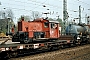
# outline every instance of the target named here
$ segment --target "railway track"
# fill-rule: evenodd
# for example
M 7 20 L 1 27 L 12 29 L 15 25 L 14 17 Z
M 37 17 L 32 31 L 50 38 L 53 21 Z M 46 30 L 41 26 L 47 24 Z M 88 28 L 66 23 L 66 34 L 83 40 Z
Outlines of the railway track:
M 81 58 L 83 55 L 83 57 L 87 55 L 90 55 L 90 44 L 86 44 L 88 45 L 84 45 L 70 48 L 62 49 L 54 51 L 42 53 L 30 55 L 29 53 L 29 56 L 20 57 L 16 58 L 12 58 L 9 60 L 73 60 L 77 59 L 77 60 Z M 82 58 L 81 60 L 83 60 Z M 84 57 L 84 59 L 85 59 L 85 58 Z
M 66 40 L 65 41 L 63 40 L 62 42 L 61 40 L 55 41 L 56 42 L 36 43 L 36 44 L 19 44 L 19 43 L 15 43 L 15 42 L 13 43 L 11 39 L 1 40 L 0 42 L 3 41 L 0 46 L 0 51 L 1 51 L 1 53 L 0 56 L 1 58 L 5 56 L 6 60 L 8 56 L 9 58 L 16 57 L 18 56 L 19 57 L 20 56 L 30 55 L 31 56 L 34 55 L 34 54 L 37 55 L 37 53 L 39 53 L 42 54 L 42 52 L 44 52 L 47 53 L 47 51 L 51 51 L 51 50 L 57 50 L 58 52 L 59 50 L 56 49 L 59 49 L 60 47 L 63 47 L 65 43 L 67 47 L 68 46 L 66 43 L 67 41 Z M 40 55 L 38 57 L 35 57 L 35 58 L 31 58 L 33 60 L 33 59 L 38 59 L 38 58 L 41 59 L 43 57 L 43 58 L 47 58 L 50 55 L 50 56 L 55 56 L 52 54 L 52 52 L 50 52 L 50 54 L 46 54 L 46 55 L 44 54 L 45 56 L 42 55 L 42 56 Z M 57 53 L 56 52 L 54 53 L 55 55 L 62 54 L 62 51 L 64 51 L 65 54 L 67 51 L 70 52 L 71 50 L 70 50 L 71 48 L 67 48 L 62 50 L 61 48 L 60 53 L 57 52 Z M 46 49 L 46 50 L 43 50 L 43 48 Z M 2 53 L 4 56 L 2 56 Z M 49 47 L 47 47 L 48 45 Z M 48 48 L 47 50 L 46 48 Z M 49 48 L 50 50 L 48 50 Z M 73 49 L 76 50 L 76 49 Z M 68 49 L 70 49 L 68 50 Z M 66 52 L 65 51 L 66 50 Z M 63 43 L 63 44 L 62 44 Z M 45 45 L 46 44 L 46 45 Z M 70 46 L 69 46 L 70 47 Z M 78 47 L 78 46 L 77 46 Z M 53 48 L 52 48 L 53 47 Z M 73 47 L 72 48 L 73 48 Z M 74 47 L 75 48 L 75 47 Z M 83 48 L 82 48 L 83 49 Z M 43 51 L 42 51 L 43 50 Z M 50 55 L 51 54 L 51 55 Z

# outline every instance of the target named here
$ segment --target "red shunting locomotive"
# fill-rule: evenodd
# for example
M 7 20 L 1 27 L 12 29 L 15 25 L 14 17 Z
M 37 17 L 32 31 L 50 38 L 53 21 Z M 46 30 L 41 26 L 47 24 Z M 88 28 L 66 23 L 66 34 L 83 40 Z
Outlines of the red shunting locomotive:
M 18 32 L 14 34 L 12 38 L 12 42 L 16 42 L 25 43 L 30 43 L 28 42 L 33 43 L 35 41 L 43 41 L 52 40 L 56 40 L 60 37 L 59 30 L 59 22 L 57 21 L 50 21 L 46 19 L 39 18 L 34 20 L 35 21 L 29 21 L 27 22 L 26 20 L 25 22 L 23 17 L 22 19 L 19 23 L 18 21 Z

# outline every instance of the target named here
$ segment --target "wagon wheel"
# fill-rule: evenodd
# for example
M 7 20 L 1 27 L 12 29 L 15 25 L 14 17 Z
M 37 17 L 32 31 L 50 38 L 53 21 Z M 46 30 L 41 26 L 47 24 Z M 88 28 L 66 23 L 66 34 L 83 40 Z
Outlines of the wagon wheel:
M 17 52 L 13 52 L 12 55 L 12 57 L 17 57 L 18 53 Z
M 64 49 L 66 47 L 63 45 L 61 45 L 61 48 Z
M 7 53 L 7 56 L 8 58 L 17 57 L 18 53 L 16 52 L 9 52 L 11 53 Z

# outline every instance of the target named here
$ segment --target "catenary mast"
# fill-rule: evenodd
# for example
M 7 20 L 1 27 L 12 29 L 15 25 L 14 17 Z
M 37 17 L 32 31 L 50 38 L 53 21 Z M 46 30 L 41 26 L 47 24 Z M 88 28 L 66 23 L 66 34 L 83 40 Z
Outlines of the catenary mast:
M 68 19 L 67 7 L 67 0 L 63 0 L 63 16 L 64 26 L 63 30 L 64 28 L 64 35 L 65 33 L 66 23 Z

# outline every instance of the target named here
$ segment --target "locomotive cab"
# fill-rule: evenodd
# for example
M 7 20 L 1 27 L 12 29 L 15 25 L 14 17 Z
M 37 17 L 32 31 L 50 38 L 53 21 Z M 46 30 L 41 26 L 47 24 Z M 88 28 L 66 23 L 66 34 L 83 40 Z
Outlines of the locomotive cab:
M 57 21 L 50 21 L 50 38 L 58 39 L 60 37 L 59 30 L 59 22 Z
M 42 41 L 53 40 L 54 38 L 54 40 L 59 38 L 60 34 L 59 36 L 59 22 L 57 21 L 50 21 L 45 19 L 39 18 L 37 19 L 36 19 L 33 21 L 29 21 L 29 22 L 22 20 L 19 22 L 18 23 L 18 32 L 13 36 L 12 41 L 15 42 L 24 42 L 25 43 L 37 41 Z

